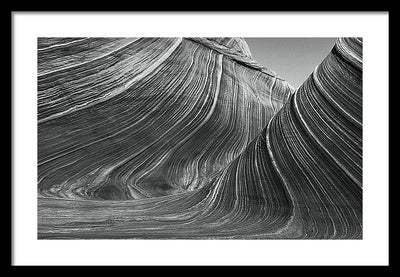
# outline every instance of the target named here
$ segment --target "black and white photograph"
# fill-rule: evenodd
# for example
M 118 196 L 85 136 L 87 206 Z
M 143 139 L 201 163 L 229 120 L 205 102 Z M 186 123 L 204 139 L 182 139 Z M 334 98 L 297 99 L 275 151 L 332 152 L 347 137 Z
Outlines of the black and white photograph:
M 362 38 L 352 37 L 331 39 L 285 38 L 280 39 L 211 37 L 173 38 L 38 38 L 38 239 L 358 239 L 362 238 Z M 295 76 L 304 77 L 302 84 L 294 84 L 258 61 L 247 41 L 251 41 L 259 50 L 268 52 L 283 69 L 288 62 Z M 329 44 L 327 55 L 312 69 L 305 67 Z M 306 58 L 309 63 L 301 63 L 301 57 Z
M 22 12 L 15 19 L 19 28 L 14 38 L 15 57 L 14 99 L 19 103 L 14 137 L 17 141 L 13 193 L 16 200 L 14 216 L 15 247 L 24 263 L 73 264 L 87 262 L 93 264 L 266 264 L 330 264 L 384 262 L 387 236 L 387 177 L 384 173 L 387 163 L 385 148 L 387 90 L 385 48 L 387 35 L 383 32 L 387 17 L 383 14 L 359 16 L 328 14 L 250 14 L 245 15 L 161 14 L 46 14 L 25 16 Z M 215 23 L 223 21 L 230 28 L 217 27 Z M 369 28 L 367 23 L 374 24 L 376 29 Z M 254 26 L 275 26 L 269 29 Z M 40 249 L 36 255 L 30 249 Z

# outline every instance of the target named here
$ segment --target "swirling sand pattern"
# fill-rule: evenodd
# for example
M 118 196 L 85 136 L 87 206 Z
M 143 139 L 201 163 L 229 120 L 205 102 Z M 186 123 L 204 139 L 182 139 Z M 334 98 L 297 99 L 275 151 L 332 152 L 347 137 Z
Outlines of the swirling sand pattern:
M 256 63 L 243 39 L 214 38 L 164 39 L 120 39 L 64 38 L 64 39 L 39 39 L 39 51 L 50 51 L 55 58 L 39 64 L 39 99 L 38 238 L 43 239 L 318 239 L 360 239 L 362 235 L 362 40 L 354 38 L 339 39 L 330 53 L 303 84 L 293 93 L 292 87 L 274 73 Z M 74 48 L 81 44 L 80 52 Z

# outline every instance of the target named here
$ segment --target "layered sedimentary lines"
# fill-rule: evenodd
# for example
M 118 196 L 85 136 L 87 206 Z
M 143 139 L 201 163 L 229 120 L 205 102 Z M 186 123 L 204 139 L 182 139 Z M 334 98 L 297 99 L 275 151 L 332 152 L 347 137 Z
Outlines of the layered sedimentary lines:
M 253 59 L 244 39 L 235 38 L 40 38 L 38 45 L 38 213 L 38 238 L 284 238 L 361 238 L 362 230 L 362 40 L 354 38 L 339 39 L 331 52 L 297 91 L 272 71 L 261 66 Z
M 226 57 L 235 61 L 235 62 L 262 72 L 274 78 L 282 80 L 275 72 L 268 68 L 266 68 L 257 62 L 252 56 L 249 48 L 247 44 L 243 38 L 209 38 L 193 37 L 188 39 L 192 40 L 218 52 L 223 53 Z M 292 90 L 295 89 L 289 85 Z
M 114 39 L 115 49 L 109 49 L 103 54 L 98 48 L 92 49 L 92 43 L 87 43 L 88 48 L 76 53 L 74 44 L 71 56 L 64 55 L 57 59 L 39 63 L 45 68 L 57 63 L 57 69 L 39 75 L 39 95 L 38 99 L 39 121 L 39 192 L 45 196 L 92 199 L 134 199 L 165 195 L 200 187 L 242 151 L 287 99 L 291 91 L 287 83 L 233 62 L 220 53 L 188 40 L 176 39 L 143 38 L 139 39 Z M 80 60 L 81 52 L 89 52 L 93 60 L 81 62 L 74 61 L 74 57 Z M 66 61 L 66 69 L 59 66 L 61 60 Z

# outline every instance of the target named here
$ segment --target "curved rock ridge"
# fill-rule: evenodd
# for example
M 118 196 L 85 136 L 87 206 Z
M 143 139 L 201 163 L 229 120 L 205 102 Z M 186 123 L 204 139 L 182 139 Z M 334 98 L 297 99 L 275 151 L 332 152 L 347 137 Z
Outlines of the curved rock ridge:
M 234 53 L 239 56 L 242 56 L 247 58 L 252 59 L 252 55 L 249 47 L 245 39 L 243 38 L 231 38 L 227 37 L 227 38 L 212 37 L 204 38 L 199 37 L 195 37 L 190 39 L 209 44 L 209 46 L 214 47 L 223 51 Z
M 165 196 L 125 201 L 75 200 L 51 198 L 39 198 L 39 238 L 46 239 L 56 238 L 103 239 L 111 238 L 152 239 L 323 239 L 362 239 L 362 40 L 357 38 L 339 38 L 331 52 L 294 94 L 290 93 L 286 102 L 265 125 L 263 129 L 250 140 L 245 149 L 199 188 Z
M 275 168 L 288 188 L 292 197 L 294 205 L 294 213 L 298 218 L 299 226 L 295 228 L 302 231 L 302 235 L 306 238 L 362 238 L 362 40 L 355 38 L 339 38 L 331 52 L 312 74 L 299 88 L 286 104 L 268 124 L 267 143 L 271 157 L 274 161 Z
M 210 38 L 194 37 L 192 38 L 186 38 L 201 44 L 220 53 L 224 54 L 224 56 L 229 58 L 245 66 L 262 72 L 270 76 L 278 79 L 284 81 L 284 80 L 273 71 L 271 69 L 267 68 L 260 64 L 252 56 L 248 45 L 244 38 Z M 294 88 L 289 84 L 290 89 L 294 92 Z
M 287 82 L 273 75 L 269 75 L 239 63 L 229 57 L 227 52 L 217 51 L 192 40 L 179 38 L 88 38 L 66 39 L 40 38 L 38 56 L 38 190 L 40 196 L 57 198 L 119 200 L 137 199 L 174 194 L 192 190 L 203 186 L 243 151 L 287 100 L 293 90 Z M 234 53 L 250 54 L 245 40 L 215 39 L 212 40 Z

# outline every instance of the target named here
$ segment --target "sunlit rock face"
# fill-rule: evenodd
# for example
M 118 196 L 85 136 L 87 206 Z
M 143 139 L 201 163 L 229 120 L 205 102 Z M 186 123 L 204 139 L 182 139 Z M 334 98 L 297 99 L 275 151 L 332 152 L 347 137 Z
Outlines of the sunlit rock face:
M 306 238 L 362 238 L 362 40 L 354 38 L 339 39 L 331 52 L 297 91 L 272 71 L 261 66 L 254 60 L 244 38 L 40 38 L 38 44 L 38 237 L 44 239 L 57 238 L 104 239 L 115 238 L 163 239 L 180 238 L 186 239 L 221 238 L 253 239 Z

